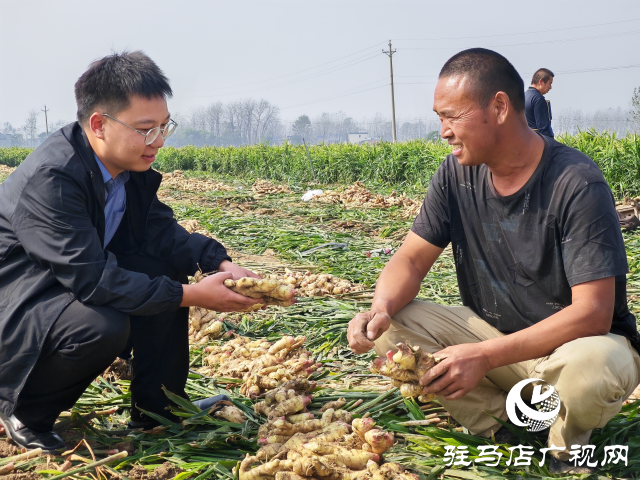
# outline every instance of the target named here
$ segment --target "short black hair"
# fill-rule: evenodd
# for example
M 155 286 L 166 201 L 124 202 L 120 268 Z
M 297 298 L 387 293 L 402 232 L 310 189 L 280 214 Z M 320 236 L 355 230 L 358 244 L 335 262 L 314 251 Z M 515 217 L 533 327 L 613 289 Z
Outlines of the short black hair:
M 469 78 L 478 103 L 482 109 L 486 108 L 492 98 L 500 91 L 505 93 L 516 111 L 524 111 L 524 82 L 514 67 L 505 57 L 494 51 L 482 48 L 473 48 L 459 52 L 448 60 L 440 71 L 439 78 L 451 77 L 459 75 Z
M 173 94 L 167 78 L 157 64 L 141 51 L 125 52 L 113 54 L 92 62 L 87 71 L 82 74 L 75 85 L 75 94 L 77 106 L 77 120 L 82 124 L 86 123 L 96 108 L 106 109 L 104 113 L 115 115 L 129 106 L 131 95 L 143 96 L 149 99 L 155 97 L 169 97 Z
M 556 75 L 550 70 L 546 68 L 539 68 L 534 74 L 532 78 L 531 84 L 533 85 L 537 85 L 540 80 L 542 79 L 544 83 L 546 83 L 552 78 Z

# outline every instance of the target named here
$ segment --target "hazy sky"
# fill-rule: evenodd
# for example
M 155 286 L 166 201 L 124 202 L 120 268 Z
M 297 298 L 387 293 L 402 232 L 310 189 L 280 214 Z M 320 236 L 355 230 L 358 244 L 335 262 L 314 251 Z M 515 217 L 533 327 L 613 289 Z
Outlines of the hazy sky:
M 151 56 L 168 75 L 175 93 L 169 104 L 171 111 L 185 113 L 193 106 L 250 97 L 266 99 L 280 107 L 283 120 L 341 110 L 357 119 L 390 113 L 389 60 L 381 51 L 392 38 L 396 87 L 396 112 L 398 119 L 435 118 L 431 110 L 435 78 L 443 63 L 457 51 L 474 46 L 490 47 L 508 57 L 529 84 L 532 72 L 543 66 L 556 72 L 553 89 L 547 96 L 556 112 L 564 108 L 580 108 L 587 111 L 610 107 L 628 107 L 633 88 L 640 86 L 640 68 L 608 68 L 640 65 L 640 4 L 639 0 L 577 1 L 421 1 L 365 0 L 281 1 L 111 0 L 100 2 L 61 0 L 0 0 L 0 121 L 22 126 L 30 109 L 50 108 L 50 121 L 75 119 L 74 82 L 92 60 L 122 49 L 141 49 Z M 604 69 L 579 74 L 570 72 L 593 69 Z

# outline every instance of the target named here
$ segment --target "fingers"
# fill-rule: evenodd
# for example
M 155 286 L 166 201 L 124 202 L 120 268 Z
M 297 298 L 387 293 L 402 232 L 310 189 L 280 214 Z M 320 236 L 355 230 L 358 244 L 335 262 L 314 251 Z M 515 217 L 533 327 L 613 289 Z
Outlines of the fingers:
M 260 303 L 263 303 L 263 299 L 261 298 L 256 299 L 239 294 L 229 289 L 228 288 L 229 292 L 228 301 L 231 302 L 236 303 L 242 306 L 248 306 Z
M 351 349 L 356 353 L 365 353 L 374 347 L 374 342 L 370 340 L 365 336 L 364 332 L 370 319 L 370 312 L 364 312 L 355 316 L 349 323 L 347 332 L 347 336 Z
M 249 270 L 247 270 L 247 276 L 250 277 L 260 279 L 263 278 L 258 274 Z
M 447 400 L 456 400 L 461 398 L 465 396 L 467 392 L 463 389 L 460 389 L 450 394 L 442 396 Z
M 375 313 L 371 321 L 367 325 L 367 339 L 371 341 L 378 339 L 389 327 L 390 322 L 390 318 L 388 315 L 380 313 Z
M 429 369 L 425 375 L 419 380 L 420 385 L 427 386 L 432 386 L 430 384 L 443 375 L 447 372 L 449 367 L 447 363 L 442 362 Z M 430 390 L 431 394 L 436 392 L 434 390 Z

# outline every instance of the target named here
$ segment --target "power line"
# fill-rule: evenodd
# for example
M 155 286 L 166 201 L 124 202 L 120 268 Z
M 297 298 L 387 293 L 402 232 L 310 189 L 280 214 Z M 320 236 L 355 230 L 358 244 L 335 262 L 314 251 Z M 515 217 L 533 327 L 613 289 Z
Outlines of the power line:
M 221 94 L 189 96 L 184 98 L 200 98 L 221 97 L 235 95 L 240 95 L 267 90 L 300 82 L 326 75 L 327 74 L 353 66 L 378 57 L 379 53 L 369 54 L 362 57 L 360 57 L 354 61 L 336 66 L 322 72 L 318 72 L 301 78 L 288 81 L 282 83 L 249 90 L 241 92 L 236 92 Z
M 462 37 L 446 37 L 434 38 L 412 39 L 396 39 L 396 41 L 433 41 L 452 40 L 473 39 L 497 37 L 510 36 L 544 33 L 545 33 L 593 27 L 640 21 L 640 17 L 635 19 L 604 23 L 570 27 L 524 32 L 486 35 Z
M 583 40 L 587 40 L 603 38 L 609 38 L 636 34 L 640 33 L 640 29 L 635 31 L 622 32 L 607 34 L 571 38 L 567 39 L 551 40 L 532 42 L 526 42 L 510 44 L 494 45 L 490 45 L 486 47 L 492 48 L 505 47 L 520 46 L 537 45 L 553 43 L 560 43 Z M 446 47 L 412 47 L 404 48 L 401 50 L 446 50 L 452 48 L 448 46 Z
M 281 79 L 286 77 L 295 75 L 319 68 L 329 64 L 337 62 L 344 59 L 358 54 L 365 51 L 370 50 L 378 47 L 385 42 L 378 42 L 376 44 L 361 50 L 357 51 L 353 53 L 322 64 L 295 72 L 268 79 L 236 85 L 230 86 L 217 87 L 208 89 L 190 90 L 195 92 L 233 88 L 241 87 L 246 86 L 258 84 Z
M 303 106 L 311 104 L 318 103 L 334 99 L 353 95 L 382 88 L 386 88 L 387 84 L 367 89 L 345 94 L 341 94 L 335 95 L 328 97 L 319 99 L 312 101 L 290 106 L 281 108 L 279 109 L 283 110 Z

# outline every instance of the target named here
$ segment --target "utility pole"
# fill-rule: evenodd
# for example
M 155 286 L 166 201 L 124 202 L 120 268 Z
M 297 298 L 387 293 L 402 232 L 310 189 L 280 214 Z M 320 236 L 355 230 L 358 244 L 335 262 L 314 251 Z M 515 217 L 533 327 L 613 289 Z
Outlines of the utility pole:
M 396 131 L 395 110 L 394 93 L 393 74 L 393 70 L 392 57 L 396 50 L 392 50 L 392 44 L 390 39 L 389 42 L 389 51 L 382 50 L 382 52 L 388 55 L 390 60 L 390 69 L 391 91 L 391 95 L 392 117 L 392 134 L 393 142 L 396 143 Z
M 45 115 L 46 133 L 47 139 L 49 134 L 48 127 L 48 118 L 47 113 L 48 111 L 46 105 L 45 105 L 43 110 L 45 114 Z

